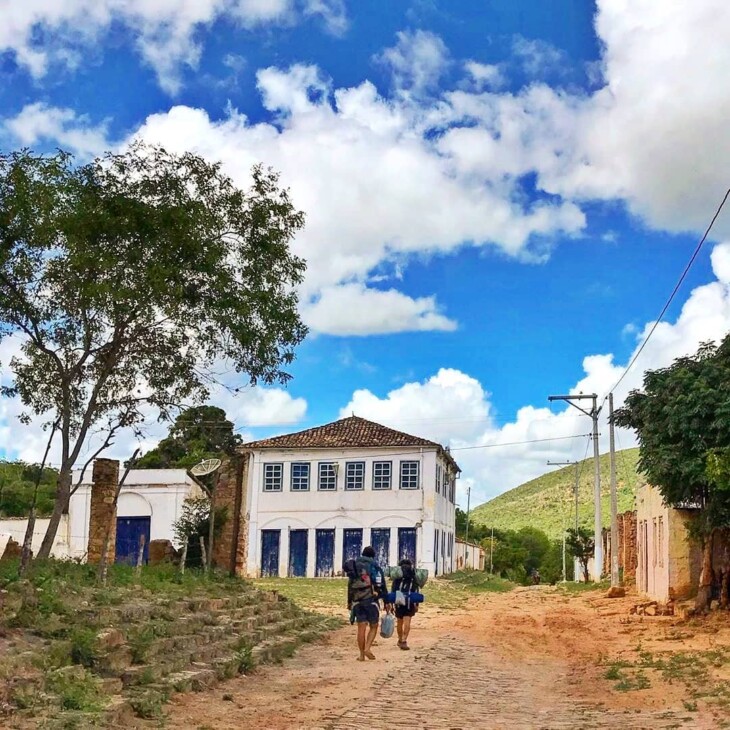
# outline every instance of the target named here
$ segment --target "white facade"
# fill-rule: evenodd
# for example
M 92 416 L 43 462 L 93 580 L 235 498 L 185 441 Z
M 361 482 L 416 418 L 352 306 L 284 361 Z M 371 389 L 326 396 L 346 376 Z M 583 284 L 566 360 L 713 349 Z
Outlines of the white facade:
M 203 496 L 203 491 L 195 480 L 183 469 L 132 469 L 128 474 L 119 496 L 117 508 L 117 518 L 134 517 L 150 517 L 150 540 L 164 539 L 174 541 L 173 524 L 180 517 L 184 501 L 188 498 Z M 73 558 L 84 558 L 87 551 L 89 532 L 91 489 L 91 470 L 89 470 L 76 492 L 71 498 L 69 506 L 68 524 L 69 556 Z M 79 471 L 74 476 L 74 484 L 78 483 Z
M 0 520 L 0 557 L 2 556 L 11 537 L 18 545 L 23 545 L 28 522 L 28 518 L 5 518 Z M 53 557 L 61 559 L 69 557 L 68 516 L 64 514 L 61 519 L 51 553 Z M 31 550 L 37 554 L 50 522 L 49 518 L 38 518 L 35 522 Z
M 438 445 L 422 447 L 315 448 L 306 450 L 266 448 L 256 449 L 253 444 L 249 456 L 247 493 L 248 535 L 247 573 L 253 577 L 262 573 L 262 531 L 278 531 L 278 576 L 290 576 L 290 535 L 293 530 L 306 530 L 306 560 L 300 553 L 300 576 L 306 561 L 306 577 L 317 576 L 318 531 L 334 531 L 334 554 L 332 562 L 335 574 L 342 572 L 345 530 L 362 530 L 362 547 L 371 544 L 374 529 L 389 536 L 388 565 L 398 564 L 400 531 L 415 530 L 415 556 L 418 567 L 427 568 L 431 575 L 452 572 L 454 563 L 455 506 L 454 501 L 456 470 L 453 462 Z M 407 475 L 401 483 L 401 470 Z
M 455 557 L 454 566 L 456 570 L 479 570 L 483 571 L 485 568 L 485 549 L 476 543 L 468 543 L 460 539 L 456 539 L 454 553 Z

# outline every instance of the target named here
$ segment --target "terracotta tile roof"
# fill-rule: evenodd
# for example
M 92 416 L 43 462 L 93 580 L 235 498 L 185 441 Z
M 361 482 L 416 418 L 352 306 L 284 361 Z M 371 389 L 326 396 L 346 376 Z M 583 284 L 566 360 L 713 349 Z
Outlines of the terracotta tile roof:
M 293 433 L 246 443 L 241 446 L 242 450 L 260 449 L 368 448 L 389 447 L 435 447 L 458 470 L 458 466 L 451 455 L 439 443 L 398 431 L 357 416 L 352 416 L 327 424 Z

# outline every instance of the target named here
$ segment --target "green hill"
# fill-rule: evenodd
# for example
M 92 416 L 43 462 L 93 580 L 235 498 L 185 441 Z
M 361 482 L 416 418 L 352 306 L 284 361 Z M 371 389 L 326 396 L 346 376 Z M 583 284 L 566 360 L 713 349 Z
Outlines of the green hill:
M 519 529 L 525 526 L 537 527 L 542 530 L 551 538 L 560 538 L 563 529 L 574 525 L 574 493 L 575 467 L 571 465 L 544 475 L 521 485 L 473 509 L 470 517 L 475 523 L 502 529 Z M 641 483 L 641 477 L 636 471 L 639 449 L 635 448 L 617 452 L 618 513 L 634 509 L 635 490 Z M 593 458 L 588 458 L 580 466 L 578 524 L 592 528 L 594 519 L 593 504 Z M 602 503 L 602 516 L 605 527 L 610 524 L 609 467 L 609 454 L 600 456 Z

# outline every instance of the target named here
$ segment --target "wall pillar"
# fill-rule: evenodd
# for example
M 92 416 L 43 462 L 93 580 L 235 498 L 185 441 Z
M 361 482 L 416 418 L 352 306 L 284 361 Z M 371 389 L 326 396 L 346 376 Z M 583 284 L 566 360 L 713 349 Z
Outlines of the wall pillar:
M 248 523 L 246 512 L 249 454 L 245 453 L 225 460 L 216 473 L 217 481 L 214 490 L 214 506 L 216 510 L 226 508 L 226 518 L 220 533 L 214 543 L 213 560 L 217 567 L 227 569 L 234 575 L 241 576 L 246 575 L 246 562 L 248 547 Z
M 109 535 L 107 558 L 108 562 L 112 562 L 115 554 L 116 540 L 116 507 L 115 500 L 119 477 L 119 461 L 108 459 L 95 459 L 93 467 L 90 506 L 89 537 L 87 549 L 87 563 L 97 563 L 101 561 L 105 536 L 108 529 Z

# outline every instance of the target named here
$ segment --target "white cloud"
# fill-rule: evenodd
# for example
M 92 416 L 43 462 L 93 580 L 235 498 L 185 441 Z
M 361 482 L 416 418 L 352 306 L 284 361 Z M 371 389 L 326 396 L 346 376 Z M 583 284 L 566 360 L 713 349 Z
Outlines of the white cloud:
M 405 31 L 397 33 L 397 41 L 395 46 L 386 49 L 375 58 L 390 70 L 396 90 L 406 96 L 417 96 L 435 89 L 449 62 L 449 52 L 441 38 L 430 31 L 417 30 L 413 32 Z
M 170 94 L 176 94 L 181 86 L 182 67 L 197 68 L 202 51 L 199 35 L 217 20 L 226 19 L 251 30 L 267 25 L 290 25 L 305 16 L 316 16 L 321 18 L 329 32 L 341 34 L 348 28 L 343 0 L 29 0 L 22 2 L 7 0 L 2 5 L 3 22 L 0 26 L 0 52 L 8 51 L 37 78 L 45 76 L 51 63 L 76 66 L 85 49 L 101 45 L 112 24 L 119 24 L 133 36 L 136 49 L 142 58 L 154 71 L 162 88 Z M 40 31 L 44 36 L 43 44 L 34 40 Z
M 567 62 L 565 53 L 551 44 L 539 39 L 528 39 L 519 35 L 513 39 L 512 52 L 520 62 L 525 72 L 533 76 L 541 76 L 562 69 Z
M 453 455 L 464 471 L 459 490 L 463 501 L 465 486 L 473 486 L 472 504 L 484 501 L 547 471 L 546 460 L 581 460 L 586 452 L 587 438 L 565 439 L 560 437 L 588 434 L 591 429 L 591 420 L 561 403 L 548 408 L 546 391 L 544 404 L 524 406 L 518 410 L 513 420 L 502 424 L 496 422 L 488 393 L 478 380 L 455 369 L 442 368 L 435 376 L 423 382 L 411 382 L 380 397 L 368 390 L 357 390 L 339 415 L 356 414 L 451 446 Z M 644 370 L 669 366 L 675 358 L 694 353 L 702 342 L 712 340 L 719 342 L 730 330 L 730 244 L 720 244 L 712 252 L 713 269 L 719 280 L 693 289 L 675 322 L 661 322 L 644 350 L 615 393 L 615 406 L 619 408 L 630 390 L 641 386 Z M 597 393 L 601 400 L 624 372 L 625 365 L 615 364 L 613 354 L 593 354 L 583 359 L 584 376 L 568 391 L 572 393 Z M 600 449 L 603 454 L 609 448 L 605 405 L 601 421 Z M 619 447 L 627 448 L 635 443 L 633 434 L 625 431 L 619 434 Z M 653 324 L 647 322 L 637 342 L 637 349 Z M 536 443 L 506 446 L 500 444 L 540 440 Z M 555 390 L 562 390 L 561 383 L 554 383 Z
M 457 328 L 456 323 L 438 312 L 435 297 L 411 298 L 393 289 L 385 291 L 368 288 L 361 284 L 348 284 L 340 286 L 325 288 L 315 301 L 305 304 L 302 313 L 305 323 L 316 332 L 337 335 L 366 335 L 376 333 L 385 333 L 434 330 L 452 331 Z
M 478 90 L 489 89 L 491 90 L 498 89 L 504 85 L 506 80 L 503 70 L 499 65 L 491 64 L 484 64 L 472 60 L 464 63 L 464 67 L 467 72 L 476 86 Z
M 108 149 L 107 130 L 106 122 L 95 126 L 87 117 L 77 115 L 72 109 L 52 107 L 39 102 L 26 105 L 15 117 L 6 119 L 4 123 L 5 131 L 23 146 L 32 146 L 48 142 L 56 143 L 63 148 L 86 158 L 95 156 Z

